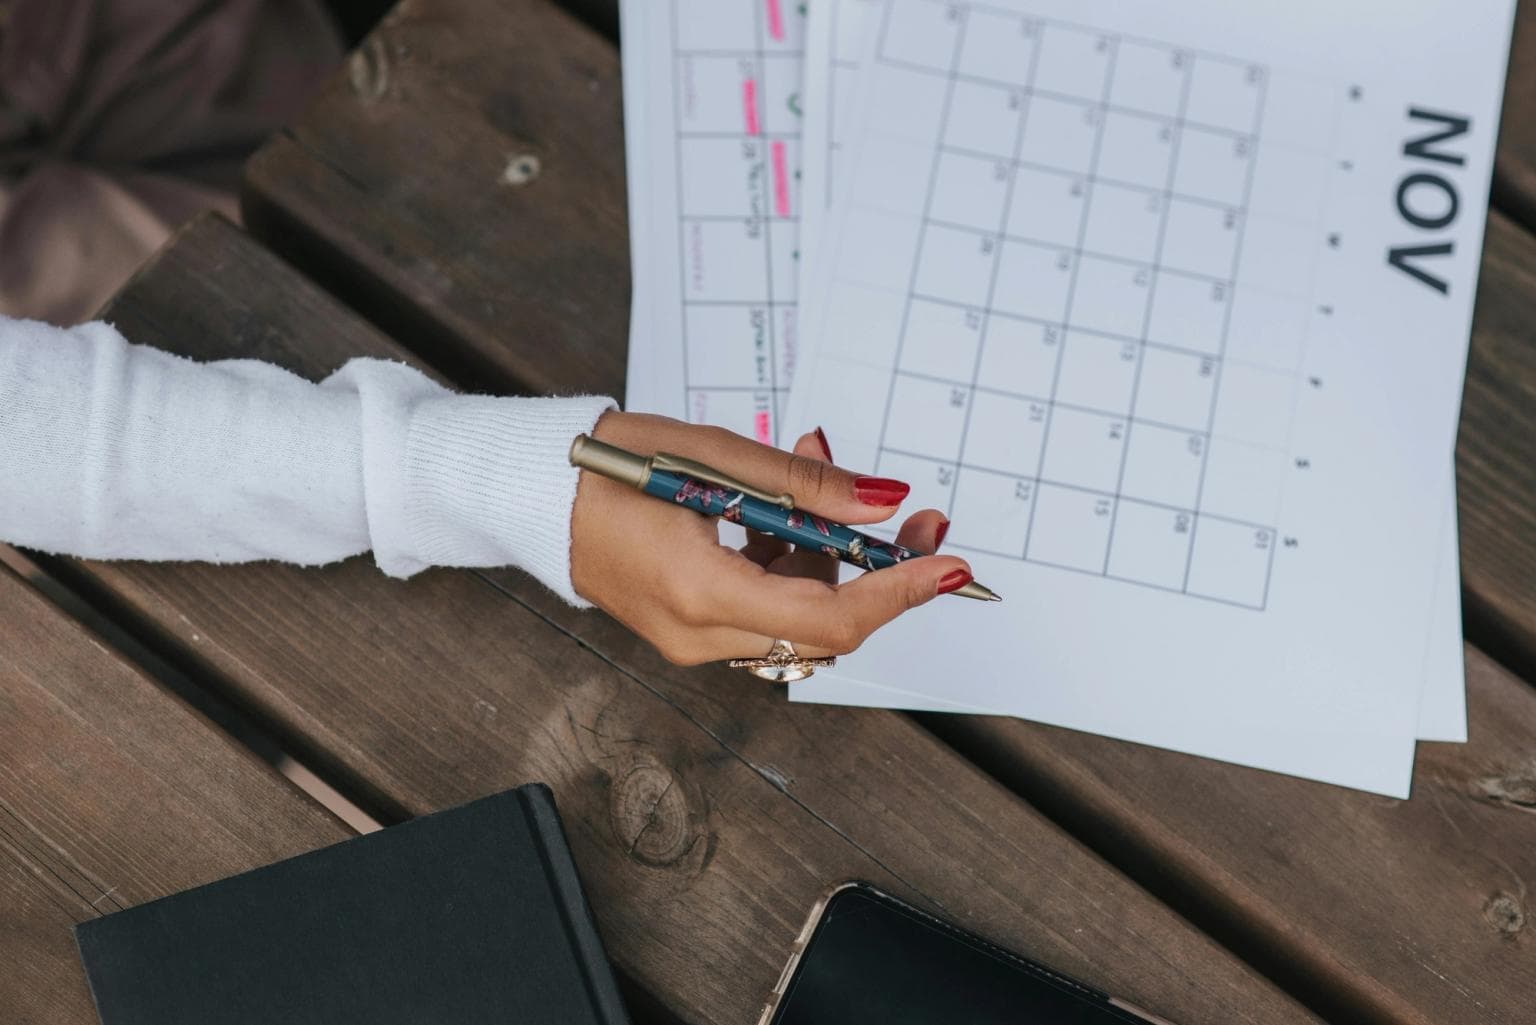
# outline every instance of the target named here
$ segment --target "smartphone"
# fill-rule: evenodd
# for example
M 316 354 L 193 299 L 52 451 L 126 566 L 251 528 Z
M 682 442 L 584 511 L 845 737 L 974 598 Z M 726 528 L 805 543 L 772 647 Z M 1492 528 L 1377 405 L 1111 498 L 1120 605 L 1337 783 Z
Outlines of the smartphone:
M 980 938 L 863 882 L 852 882 L 836 887 L 817 903 L 764 1010 L 758 1025 L 1049 1025 L 1172 1025 L 1166 1021 Z

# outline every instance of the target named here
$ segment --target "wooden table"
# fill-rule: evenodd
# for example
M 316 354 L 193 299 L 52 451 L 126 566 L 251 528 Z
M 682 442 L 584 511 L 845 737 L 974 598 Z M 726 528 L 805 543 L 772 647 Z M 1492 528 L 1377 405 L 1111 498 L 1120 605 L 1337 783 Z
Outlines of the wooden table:
M 42 561 L 43 572 L 0 570 L 0 1021 L 94 1022 L 68 924 L 340 839 L 349 830 L 230 735 L 231 723 L 250 723 L 386 823 L 537 778 L 553 784 L 603 932 L 642 1022 L 751 1022 L 814 895 L 835 879 L 864 877 L 1182 1023 L 1488 1025 L 1536 1020 L 1536 526 L 1536 17 L 1520 18 L 1458 447 L 1470 744 L 1420 746 L 1412 801 L 1400 802 L 1018 721 L 790 706 L 781 693 L 719 668 L 676 669 L 602 614 L 574 612 L 516 571 L 432 572 L 400 584 L 360 559 L 323 570 Z M 576 16 L 544 0 L 406 0 L 360 48 L 307 114 L 250 162 L 245 201 L 250 234 L 212 217 L 189 225 L 106 311 L 131 338 L 201 359 L 259 356 L 317 378 L 356 354 L 407 359 L 458 386 L 507 392 L 622 391 L 629 300 L 620 87 L 612 2 L 570 3 Z M 506 167 L 531 154 L 541 169 L 531 182 L 511 184 Z

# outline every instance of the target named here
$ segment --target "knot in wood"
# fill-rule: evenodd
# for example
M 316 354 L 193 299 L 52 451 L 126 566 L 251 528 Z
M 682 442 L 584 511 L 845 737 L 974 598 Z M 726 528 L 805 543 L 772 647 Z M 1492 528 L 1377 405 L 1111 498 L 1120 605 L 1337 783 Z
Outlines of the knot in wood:
M 389 86 L 390 72 L 390 62 L 386 47 L 379 33 L 376 33 L 351 55 L 348 61 L 348 79 L 353 92 L 364 104 L 371 104 L 383 98 Z
M 541 164 L 537 156 L 530 154 L 521 154 L 511 158 L 503 174 L 503 180 L 508 184 L 515 186 L 520 186 L 528 184 L 538 177 L 541 169 Z
M 1506 936 L 1513 936 L 1523 929 L 1526 918 L 1525 909 L 1518 898 L 1508 893 L 1501 892 L 1493 895 L 1484 906 L 1484 916 L 1494 928 Z
M 611 794 L 611 816 L 616 837 L 630 856 L 641 863 L 655 867 L 670 866 L 682 859 L 695 847 L 698 837 L 683 785 L 668 768 L 655 764 L 641 764 L 631 768 L 613 783 Z

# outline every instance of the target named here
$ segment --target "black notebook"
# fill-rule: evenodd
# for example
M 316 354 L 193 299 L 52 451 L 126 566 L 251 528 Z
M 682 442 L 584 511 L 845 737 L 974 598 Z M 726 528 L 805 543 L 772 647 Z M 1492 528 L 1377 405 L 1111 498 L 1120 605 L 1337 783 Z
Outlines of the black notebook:
M 75 933 L 103 1025 L 557 1025 L 628 1025 L 548 788 L 530 785 L 409 822 L 245 874 L 81 924 Z

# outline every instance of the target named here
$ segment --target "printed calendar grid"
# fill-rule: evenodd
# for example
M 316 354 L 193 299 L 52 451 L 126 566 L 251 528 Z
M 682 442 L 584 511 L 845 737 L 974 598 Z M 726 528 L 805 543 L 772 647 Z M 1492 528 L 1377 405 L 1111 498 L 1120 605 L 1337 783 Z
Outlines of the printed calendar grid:
M 1224 56 L 1156 43 L 1182 71 L 1177 111 L 1159 115 L 1110 103 L 1116 63 L 1125 38 L 1078 25 L 1065 27 L 1097 36 L 1107 55 L 1102 87 L 1096 98 L 1036 89 L 1035 76 L 1054 21 L 1022 18 L 1037 26 L 1025 80 L 996 80 L 961 67 L 969 11 L 986 5 L 943 4 L 960 22 L 946 68 L 889 59 L 885 43 L 891 12 L 888 8 L 876 60 L 946 81 L 919 239 L 877 451 L 882 472 L 897 470 L 892 459 L 934 466 L 951 517 L 970 481 L 984 476 L 1014 483 L 1016 497 L 1028 504 L 1028 520 L 1016 549 L 1002 552 L 954 537 L 952 547 L 1003 555 L 1255 609 L 1265 607 L 1277 536 L 1273 526 L 1228 516 L 1202 506 L 1242 238 L 1252 186 L 1266 76 L 1263 68 Z M 999 309 L 998 278 L 1010 245 L 1071 254 L 1061 316 L 1036 318 L 1045 331 L 1056 331 L 1048 395 L 1030 395 L 980 384 L 987 346 L 997 322 L 1032 319 Z M 1207 282 L 1221 299 L 1221 322 L 1211 351 L 1181 350 L 1199 359 L 1211 386 L 1197 423 L 1168 424 L 1140 414 L 1138 399 L 1148 352 L 1182 348 L 1153 338 L 1152 325 L 1159 282 L 1179 277 Z M 1030 417 L 1042 423 L 1033 473 L 1003 470 L 974 457 L 966 441 L 979 398 L 991 394 L 1030 402 Z M 1087 337 L 1115 339 L 1134 347 L 1123 356 L 1132 366 L 1131 390 L 1122 409 L 1076 405 L 1059 393 L 1067 348 Z M 1074 324 L 1074 301 L 1086 260 L 1145 270 L 1145 296 L 1137 330 L 1109 332 Z M 1068 176 L 1083 190 L 1074 239 L 1032 239 L 1009 230 L 1014 192 L 1023 168 Z M 1162 502 L 1127 486 L 1137 430 L 1143 435 L 1158 431 L 1183 432 L 1199 467 L 1191 501 Z M 1114 113 L 1151 120 L 1172 132 L 1165 171 L 1159 183 L 1121 181 L 1097 173 L 1106 127 Z M 900 393 L 912 381 L 952 387 L 951 404 L 963 409 L 957 444 L 946 454 L 905 450 L 890 439 L 893 411 L 901 420 Z M 1021 153 L 1033 103 L 1066 102 L 1092 112 L 1093 140 L 1086 167 L 1063 168 L 1024 160 Z M 977 339 L 968 379 L 958 379 L 946 368 L 930 374 L 908 365 L 908 345 L 918 304 L 951 307 L 964 314 Z M 1152 252 L 1137 258 L 1098 252 L 1087 244 L 1094 201 L 1100 188 L 1129 190 L 1149 198 L 1158 220 Z M 1097 487 L 1059 478 L 1050 464 L 1052 430 L 1066 431 L 1064 421 L 1082 412 L 1105 416 L 1118 447 L 1112 479 Z M 1247 68 L 1255 80 L 1254 116 L 1247 130 L 1204 124 L 1186 118 L 1194 70 L 1201 59 Z M 993 162 L 1004 185 L 999 214 L 993 224 L 947 221 L 935 215 L 935 195 L 947 156 Z M 1005 89 L 1018 108 L 1007 153 L 955 146 L 948 137 L 951 110 L 962 82 Z M 1204 273 L 1164 263 L 1170 216 L 1176 202 L 1222 211 L 1233 233 L 1230 262 Z M 1212 198 L 1177 189 L 1178 149 L 1187 132 L 1227 138 L 1246 156 L 1240 195 Z M 932 235 L 944 231 L 974 239 L 987 259 L 985 292 L 962 300 L 925 293 L 919 285 Z M 1044 496 L 1072 492 L 1093 499 L 1092 514 L 1108 521 L 1095 557 L 1058 558 L 1041 539 L 1072 528 L 1040 515 Z M 1250 570 L 1259 575 L 1241 596 L 1192 580 L 1201 521 L 1207 521 L 1207 547 L 1248 545 Z M 1165 546 L 1178 557 L 1156 567 L 1143 558 L 1116 559 L 1122 550 L 1148 545 Z M 1174 539 L 1147 537 L 1147 509 L 1173 516 Z
M 797 165 L 798 122 L 789 129 L 774 126 L 772 80 L 792 81 L 798 94 L 801 53 L 769 47 L 769 38 L 784 44 L 786 12 L 782 0 L 747 0 L 753 30 L 750 47 L 686 46 L 682 37 L 686 0 L 672 0 L 673 101 L 677 114 L 676 146 L 680 260 L 679 299 L 682 311 L 682 389 L 687 418 L 695 422 L 722 422 L 766 444 L 778 444 L 778 421 L 787 398 L 796 344 L 796 310 L 792 263 L 782 269 L 777 261 L 793 260 L 798 200 Z M 686 181 L 687 146 L 738 143 L 755 174 L 746 191 L 746 209 L 717 212 L 696 208 Z M 709 62 L 734 63 L 739 77 L 739 124 L 728 128 L 687 126 L 684 115 L 695 75 Z M 733 265 L 745 253 L 757 266 L 740 269 L 732 294 L 690 295 L 690 274 L 702 274 L 704 265 L 720 276 L 738 271 Z M 745 236 L 713 244 L 702 241 L 705 228 L 724 233 L 738 226 Z M 710 311 L 743 314 L 727 322 L 713 322 L 710 329 L 697 329 L 694 320 L 712 316 Z M 700 366 L 715 354 L 733 359 L 729 366 Z M 738 356 L 743 350 L 755 354 L 746 364 Z

